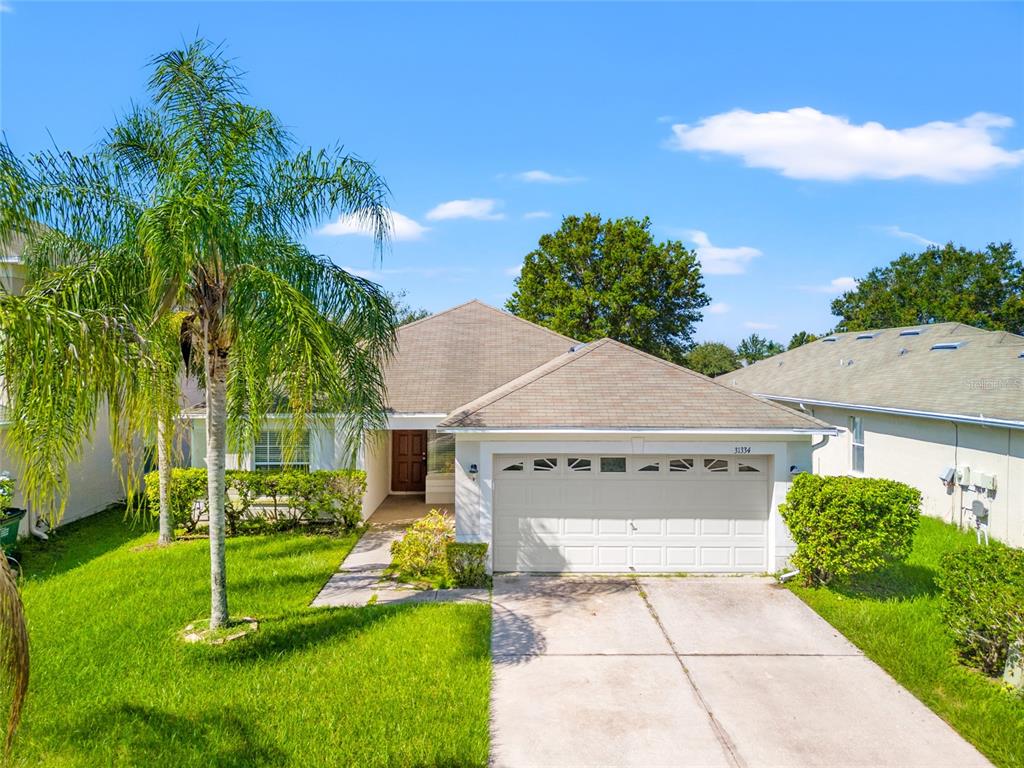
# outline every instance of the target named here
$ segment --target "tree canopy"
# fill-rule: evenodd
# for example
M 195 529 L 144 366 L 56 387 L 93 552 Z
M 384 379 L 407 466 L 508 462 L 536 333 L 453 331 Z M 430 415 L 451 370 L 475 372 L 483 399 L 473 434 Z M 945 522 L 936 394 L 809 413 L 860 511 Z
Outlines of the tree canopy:
M 694 325 L 702 319 L 701 309 L 709 304 L 696 254 L 677 241 L 654 242 L 649 219 L 624 218 L 603 220 L 599 215 L 588 213 L 581 216 L 565 216 L 558 231 L 541 236 L 537 248 L 527 254 L 513 294 L 505 307 L 516 315 L 582 341 L 609 337 L 667 359 L 680 362 L 691 344 Z
M 683 365 L 690 369 L 710 377 L 715 377 L 738 369 L 741 365 L 736 352 L 724 343 L 716 342 L 704 342 L 696 345 L 686 353 Z
M 737 347 L 736 355 L 748 365 L 775 355 L 785 351 L 784 347 L 777 342 L 766 339 L 755 333 L 742 340 Z
M 831 304 L 832 313 L 840 318 L 837 331 L 852 331 L 952 321 L 992 330 L 1004 330 L 1024 335 L 1024 266 L 1010 243 L 990 244 L 983 250 L 972 250 L 949 243 L 943 246 L 932 246 L 917 254 L 904 254 L 886 266 L 873 269 L 859 281 L 856 288 L 835 299 Z
M 799 331 L 794 333 L 789 342 L 787 349 L 791 350 L 817 340 L 820 336 L 806 331 Z

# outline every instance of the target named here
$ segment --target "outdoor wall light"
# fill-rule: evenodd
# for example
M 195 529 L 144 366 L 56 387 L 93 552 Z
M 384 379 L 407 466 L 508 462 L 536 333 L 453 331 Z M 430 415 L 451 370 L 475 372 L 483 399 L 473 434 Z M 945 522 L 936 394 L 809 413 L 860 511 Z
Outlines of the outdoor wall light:
M 478 468 L 476 463 L 469 465 L 467 472 L 471 479 L 475 481 L 478 475 Z

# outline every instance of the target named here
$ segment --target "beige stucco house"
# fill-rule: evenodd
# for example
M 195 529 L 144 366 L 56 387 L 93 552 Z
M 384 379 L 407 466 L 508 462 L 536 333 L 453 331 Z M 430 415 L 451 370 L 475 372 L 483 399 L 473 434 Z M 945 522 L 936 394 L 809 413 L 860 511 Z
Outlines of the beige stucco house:
M 983 330 L 956 323 L 835 334 L 722 376 L 718 380 L 778 402 L 837 427 L 841 434 L 814 448 L 813 471 L 824 474 L 849 474 L 891 478 L 913 485 L 922 491 L 925 513 L 962 526 L 981 527 L 982 532 L 1016 546 L 1024 546 L 1024 336 Z
M 583 344 L 473 300 L 399 329 L 397 353 L 386 371 L 389 409 L 387 430 L 366 435 L 358 463 L 369 475 L 363 515 L 369 516 L 390 494 L 421 494 L 427 503 L 454 508 L 458 539 L 489 543 L 495 570 L 607 572 L 767 572 L 781 568 L 794 547 L 777 511 L 795 472 L 809 470 L 813 443 L 838 433 L 835 428 L 799 411 L 756 397 L 611 340 Z M 344 453 L 334 439 L 338 431 L 329 425 L 312 427 L 298 462 L 314 469 L 343 466 Z M 270 420 L 254 449 L 229 458 L 235 467 L 254 468 L 281 466 L 281 437 Z M 201 467 L 205 454 L 203 413 L 193 410 L 193 463 Z

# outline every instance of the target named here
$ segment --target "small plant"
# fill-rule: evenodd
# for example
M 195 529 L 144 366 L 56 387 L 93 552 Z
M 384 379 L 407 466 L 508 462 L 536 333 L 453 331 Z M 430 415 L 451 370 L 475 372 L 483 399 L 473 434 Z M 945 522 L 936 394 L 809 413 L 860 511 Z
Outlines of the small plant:
M 889 563 L 904 560 L 910 554 L 920 515 L 920 491 L 905 484 L 883 479 L 823 476 L 802 474 L 796 477 L 780 511 L 797 546 L 791 560 L 808 585 L 821 585 L 845 580 L 854 575 L 872 572 Z
M 462 543 L 453 541 L 448 543 L 446 551 L 448 569 L 456 587 L 477 588 L 490 586 L 490 579 L 486 571 L 486 561 L 488 545 L 484 543 Z
M 412 524 L 401 539 L 392 543 L 391 550 L 393 561 L 390 570 L 398 580 L 413 582 L 445 582 L 449 576 L 446 551 L 449 543 L 454 541 L 454 524 L 437 510 L 432 510 L 429 514 Z
M 177 528 L 182 529 L 187 533 L 195 533 L 201 518 L 205 514 L 207 498 L 207 475 L 205 469 L 172 469 L 169 490 L 169 505 L 172 524 Z M 159 473 L 155 471 L 146 475 L 144 479 L 148 508 L 155 517 L 159 512 Z
M 13 499 L 15 485 L 14 481 L 6 471 L 0 474 L 0 517 L 2 517 L 10 507 Z
M 992 676 L 1002 675 L 1011 645 L 1024 640 L 1024 551 L 997 544 L 984 547 L 972 547 L 947 553 L 941 560 L 937 582 L 943 594 L 943 617 L 956 643 L 959 655 L 967 663 Z

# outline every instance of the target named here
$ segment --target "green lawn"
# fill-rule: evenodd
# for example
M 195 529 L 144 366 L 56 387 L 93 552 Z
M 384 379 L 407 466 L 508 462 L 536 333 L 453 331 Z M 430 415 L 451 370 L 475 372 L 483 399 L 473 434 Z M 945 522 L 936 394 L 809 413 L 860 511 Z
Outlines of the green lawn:
M 910 560 L 861 579 L 846 589 L 793 587 L 793 591 L 995 763 L 1004 767 L 1024 765 L 1024 698 L 1001 689 L 998 684 L 958 663 L 940 614 L 940 597 L 934 583 L 939 557 L 946 551 L 975 544 L 974 536 L 931 518 L 922 518 Z
M 23 590 L 32 641 L 32 680 L 25 718 L 14 748 L 16 766 L 192 766 L 485 765 L 488 753 L 489 607 L 481 605 L 430 605 L 311 610 L 307 605 L 354 543 L 354 537 L 290 534 L 229 539 L 227 555 L 232 615 L 259 617 L 261 625 L 257 635 L 220 647 L 185 645 L 175 635 L 190 621 L 208 614 L 208 550 L 206 541 L 181 542 L 165 550 L 152 547 L 156 535 L 128 531 L 114 510 L 62 529 L 54 543 L 25 549 Z

